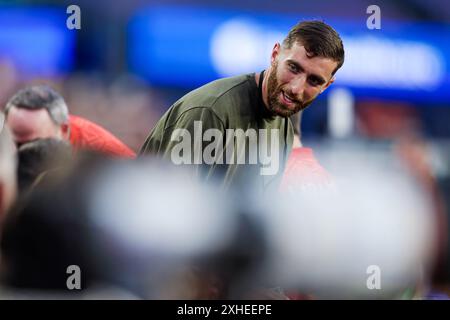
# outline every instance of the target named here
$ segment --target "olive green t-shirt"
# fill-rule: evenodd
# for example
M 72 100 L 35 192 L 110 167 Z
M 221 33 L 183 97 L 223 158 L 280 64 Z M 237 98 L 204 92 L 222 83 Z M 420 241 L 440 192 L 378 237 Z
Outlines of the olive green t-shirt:
M 208 179 L 217 179 L 227 188 L 236 183 L 251 183 L 264 190 L 270 185 L 277 184 L 282 173 L 293 142 L 293 128 L 290 119 L 270 114 L 263 102 L 261 92 L 255 80 L 255 74 L 248 74 L 214 81 L 190 92 L 174 103 L 157 123 L 141 148 L 141 154 L 156 154 L 178 165 L 190 165 L 202 177 Z

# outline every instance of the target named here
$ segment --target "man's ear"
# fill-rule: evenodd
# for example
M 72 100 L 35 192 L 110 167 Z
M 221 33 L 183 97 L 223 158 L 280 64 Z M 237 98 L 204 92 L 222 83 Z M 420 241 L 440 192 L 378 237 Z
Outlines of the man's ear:
M 332 77 L 324 86 L 321 90 L 321 94 L 322 93 L 335 81 L 335 76 L 332 76 Z
M 279 43 L 275 43 L 275 44 L 272 50 L 271 57 L 271 64 L 273 65 L 276 60 L 278 55 L 279 55 L 281 46 L 280 45 Z
M 65 140 L 69 140 L 70 136 L 70 127 L 68 123 L 66 123 L 61 125 L 61 129 L 62 135 Z

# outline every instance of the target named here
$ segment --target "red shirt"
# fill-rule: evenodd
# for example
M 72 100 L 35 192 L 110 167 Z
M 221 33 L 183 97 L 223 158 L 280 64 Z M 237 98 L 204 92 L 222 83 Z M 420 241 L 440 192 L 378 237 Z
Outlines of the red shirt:
M 280 186 L 281 191 L 298 191 L 307 188 L 327 188 L 333 185 L 333 180 L 329 174 L 319 163 L 314 156 L 312 148 L 299 147 L 301 148 L 294 148 L 289 156 Z
M 70 137 L 70 142 L 74 149 L 87 149 L 96 151 L 113 156 L 131 158 L 135 158 L 136 154 L 128 147 L 111 133 L 100 126 L 86 119 L 73 115 L 69 115 Z

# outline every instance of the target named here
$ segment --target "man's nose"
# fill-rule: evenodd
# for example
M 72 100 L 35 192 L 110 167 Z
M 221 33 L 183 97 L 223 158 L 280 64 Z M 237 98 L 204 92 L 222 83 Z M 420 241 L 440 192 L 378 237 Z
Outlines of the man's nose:
M 303 99 L 303 95 L 306 81 L 306 75 L 302 74 L 300 75 L 291 81 L 290 86 L 290 92 L 296 99 L 301 100 Z

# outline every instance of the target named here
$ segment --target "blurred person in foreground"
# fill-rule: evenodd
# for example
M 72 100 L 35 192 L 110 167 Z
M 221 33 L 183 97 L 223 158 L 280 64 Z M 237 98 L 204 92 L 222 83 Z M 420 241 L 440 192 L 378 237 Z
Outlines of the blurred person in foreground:
M 432 164 L 433 156 L 435 157 L 434 161 L 446 161 L 435 153 L 433 154 L 430 142 L 419 136 L 420 135 L 403 137 L 397 141 L 394 148 L 394 152 L 402 159 L 409 170 L 426 192 L 430 194 L 432 198 L 433 209 L 437 227 L 433 235 L 437 243 L 436 265 L 431 275 L 431 282 L 428 287 L 424 288 L 426 292 L 425 299 L 450 299 L 449 272 L 449 239 L 448 208 L 446 207 L 444 190 L 440 189 L 438 183 Z
M 10 299 L 19 298 L 116 299 L 197 299 L 239 297 L 242 291 L 252 285 L 249 277 L 254 266 L 258 265 L 265 250 L 264 242 L 258 228 L 236 211 L 228 200 L 219 193 L 213 185 L 201 185 L 184 170 L 155 162 L 151 163 L 139 161 L 126 162 L 103 159 L 96 157 L 84 159 L 67 172 L 67 176 L 57 183 L 43 183 L 31 193 L 27 203 L 8 215 L 0 241 L 2 256 L 0 298 Z M 81 269 L 80 290 L 68 290 L 67 283 L 70 276 L 66 271 L 73 264 Z M 177 194 L 177 201 L 173 201 L 173 194 Z
M 296 298 L 337 299 L 407 299 L 424 297 L 436 256 L 437 242 L 435 236 L 437 226 L 430 195 L 409 173 L 400 159 L 392 155 L 390 150 L 371 149 L 365 145 L 350 143 L 342 144 L 335 150 L 331 144 L 317 149 L 325 166 L 333 176 L 333 188 L 304 188 L 300 185 L 292 185 L 294 192 L 282 192 L 274 205 L 274 200 L 260 199 L 260 206 L 268 208 L 262 216 L 271 247 L 270 256 L 266 265 L 267 277 L 290 293 L 300 292 L 304 294 L 291 297 Z
M 32 86 L 18 91 L 7 103 L 5 109 L 6 120 L 12 132 L 15 141 L 18 146 L 24 143 L 32 141 L 41 138 L 52 138 L 70 141 L 69 142 L 75 150 L 82 149 L 87 149 L 100 152 L 108 155 L 117 157 L 134 158 L 136 154 L 116 137 L 106 130 L 98 125 L 88 120 L 78 116 L 70 115 L 66 104 L 63 98 L 58 92 L 47 86 Z
M 298 196 L 303 192 L 308 191 L 315 190 L 320 193 L 334 188 L 333 179 L 326 169 L 322 166 L 316 158 L 312 148 L 303 146 L 301 139 L 301 120 L 302 110 L 296 114 L 290 117 L 293 124 L 294 132 L 294 139 L 293 148 L 289 156 L 281 182 L 279 192 L 283 195 L 288 194 L 294 198 Z M 290 290 L 285 294 L 292 300 L 297 300 L 310 299 L 315 298 L 306 293 L 296 290 Z
M 72 150 L 70 145 L 67 141 L 51 138 L 45 139 L 38 139 L 21 145 L 18 150 L 18 181 L 19 193 L 21 194 L 33 187 L 36 184 L 47 174 L 52 171 L 61 169 L 71 161 L 72 161 Z
M 293 27 L 281 44 L 276 42 L 272 50 L 268 69 L 259 73 L 248 74 L 214 81 L 189 93 L 173 104 L 152 130 L 141 150 L 141 154 L 157 154 L 177 164 L 185 164 L 194 165 L 198 173 L 208 178 L 217 177 L 225 187 L 254 179 L 258 180 L 257 187 L 264 191 L 277 185 L 292 146 L 293 130 L 289 117 L 308 107 L 320 94 L 334 82 L 336 72 L 344 64 L 344 50 L 341 38 L 332 27 L 321 21 L 303 21 Z
M 4 216 L 14 201 L 17 191 L 17 177 L 16 173 L 17 165 L 17 158 L 16 149 L 9 130 L 4 122 L 4 116 L 0 111 L 0 225 L 1 227 Z
M 442 165 L 449 167 L 450 161 L 448 147 L 439 140 L 435 140 L 425 134 L 425 127 L 416 108 L 404 103 L 396 103 L 392 102 L 388 105 L 381 104 L 380 102 L 374 101 L 357 110 L 357 115 L 361 131 L 366 137 L 374 138 L 391 139 L 393 143 L 392 153 L 401 160 L 404 166 L 415 179 L 416 183 L 422 187 L 426 193 L 431 196 L 433 209 L 430 213 L 437 221 L 433 236 L 437 244 L 434 269 L 431 276 L 432 280 L 427 288 L 423 288 L 425 299 L 447 299 L 450 295 L 449 285 L 450 281 L 449 236 L 449 203 L 446 196 L 445 182 L 448 177 L 447 170 L 442 170 Z
M 68 277 L 67 268 L 71 265 L 76 265 L 81 268 L 82 276 L 79 282 L 83 289 L 91 285 L 94 277 L 89 253 L 90 247 L 87 229 L 89 221 L 86 208 L 86 199 L 82 192 L 90 173 L 99 169 L 98 161 L 89 161 L 88 165 L 82 162 L 85 158 L 84 152 L 77 153 L 81 161 L 72 167 L 67 166 L 63 172 L 55 172 L 47 175 L 39 181 L 39 186 L 34 188 L 18 205 L 14 206 L 4 221 L 3 230 L 0 240 L 1 263 L 0 268 L 1 283 L 0 294 L 0 299 L 57 298 L 62 294 L 76 295 L 78 291 L 70 291 L 67 286 L 66 281 Z M 105 161 L 104 157 L 99 157 L 101 163 Z
M 325 226 L 321 229 L 336 232 L 342 232 L 343 239 L 354 237 L 354 230 L 348 230 L 345 235 L 338 223 L 330 230 L 320 216 L 322 211 L 334 201 L 332 208 L 338 212 L 340 206 L 349 205 L 342 201 L 335 201 L 333 194 L 337 195 L 347 193 L 347 197 L 351 198 L 360 190 L 369 189 L 366 193 L 360 193 L 361 200 L 371 202 L 372 208 L 382 207 L 376 202 L 382 199 L 382 192 L 372 191 L 360 177 L 366 176 L 369 178 L 374 166 L 378 167 L 379 174 L 368 179 L 373 185 L 378 184 L 383 188 L 389 188 L 389 184 L 398 183 L 398 180 L 410 180 L 410 184 L 417 184 L 417 188 L 406 185 L 401 191 L 396 190 L 392 195 L 397 195 L 399 199 L 392 197 L 386 204 L 386 208 L 380 212 L 374 221 L 367 219 L 367 223 L 378 224 L 386 237 L 390 236 L 384 229 L 390 224 L 394 224 L 400 214 L 395 210 L 399 207 L 405 206 L 404 201 L 413 201 L 407 199 L 412 198 L 421 203 L 431 200 L 428 208 L 427 217 L 418 217 L 417 212 L 410 212 L 409 225 L 396 235 L 397 239 L 391 236 L 391 249 L 383 248 L 386 254 L 401 244 L 400 239 L 414 234 L 425 243 L 432 243 L 428 258 L 423 258 L 426 254 L 420 253 L 419 247 L 411 247 L 410 256 L 422 254 L 422 265 L 418 262 L 414 267 L 422 270 L 420 276 L 416 275 L 414 281 L 398 289 L 390 298 L 413 299 L 440 299 L 449 298 L 435 288 L 435 268 L 443 265 L 442 259 L 448 234 L 446 218 L 442 211 L 441 202 L 432 182 L 430 169 L 425 160 L 427 153 L 421 144 L 402 141 L 393 144 L 393 155 L 388 151 L 384 151 L 390 162 L 396 162 L 401 164 L 400 172 L 393 172 L 390 176 L 386 174 L 393 165 L 381 165 L 384 161 L 362 160 L 367 162 L 367 169 L 357 161 L 351 160 L 360 171 L 358 180 L 345 186 L 355 191 L 342 189 L 342 180 L 349 160 L 338 160 L 342 155 L 337 154 L 336 163 L 328 161 L 337 176 L 339 183 L 318 163 L 310 147 L 305 153 L 300 138 L 300 124 L 299 119 L 291 118 L 297 131 L 295 137 L 294 148 L 290 155 L 280 188 L 281 195 L 288 197 L 288 201 L 297 204 L 296 214 L 306 220 L 309 214 L 304 211 L 304 205 L 298 202 L 298 198 L 309 201 L 313 198 L 322 199 L 324 204 L 316 208 L 317 214 L 316 224 Z M 293 299 L 310 299 L 316 297 L 306 292 L 289 290 L 288 296 Z M 408 273 L 412 274 L 413 270 L 405 267 L 411 262 L 405 259 L 399 261 L 397 268 L 403 268 L 405 279 Z M 359 241 L 368 244 L 377 238 L 376 234 L 368 235 L 372 232 L 367 229 L 368 237 L 360 237 Z M 357 151 L 356 144 L 354 149 L 341 145 L 356 157 L 362 157 L 362 152 Z M 426 219 L 422 229 L 415 226 L 416 230 L 412 232 L 416 219 Z M 432 231 L 427 236 L 423 237 L 424 225 L 433 224 Z M 378 153 L 368 149 L 367 153 L 379 158 L 384 154 L 380 149 Z M 388 285 L 393 288 L 402 280 L 394 278 Z M 362 226 L 355 220 L 352 225 L 356 230 L 366 228 Z M 410 194 L 414 188 L 421 189 L 423 194 L 415 195 Z M 347 214 L 352 215 L 351 210 L 358 210 L 356 200 L 354 208 L 349 207 Z M 331 154 L 319 149 L 326 158 L 330 158 Z M 321 290 L 325 289 L 327 285 L 316 282 L 316 286 L 322 286 Z M 362 255 L 354 257 L 355 261 L 366 258 Z M 302 244 L 297 243 L 299 251 L 305 250 Z M 370 298 L 371 294 L 361 293 L 361 297 Z M 328 297 L 339 297 L 340 293 L 336 292 Z M 375 256 L 375 249 L 365 253 Z M 361 217 L 370 216 L 367 212 L 361 212 Z M 338 252 L 343 249 L 336 245 L 334 249 Z M 291 217 L 290 223 L 295 225 L 295 218 Z M 389 219 L 384 215 L 390 211 Z M 342 264 L 334 263 L 340 269 Z M 349 219 L 344 214 L 341 219 Z M 380 255 L 380 260 L 388 261 Z M 354 297 L 358 297 L 357 293 L 352 293 Z M 318 264 L 317 268 L 325 267 Z M 330 258 L 335 253 L 330 252 Z M 375 293 L 371 297 L 378 297 Z M 383 298 L 383 293 L 378 296 Z M 406 199 L 402 201 L 400 197 Z M 323 296 L 322 291 L 319 296 Z

